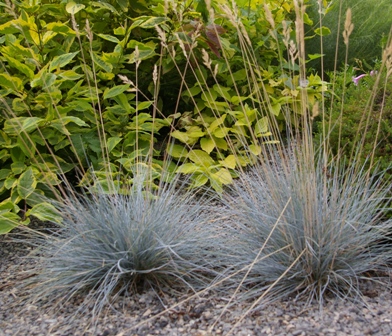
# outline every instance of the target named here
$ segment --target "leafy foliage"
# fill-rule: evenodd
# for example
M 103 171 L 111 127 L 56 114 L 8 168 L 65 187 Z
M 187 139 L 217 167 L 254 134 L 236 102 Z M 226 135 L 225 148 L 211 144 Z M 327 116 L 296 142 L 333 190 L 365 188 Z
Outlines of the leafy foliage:
M 208 183 L 218 192 L 236 176 L 234 169 L 252 163 L 261 150 L 260 144 L 276 140 L 271 138 L 275 119 L 279 120 L 280 130 L 284 128 L 284 115 L 293 111 L 301 112 L 298 76 L 282 75 L 282 68 L 277 60 L 288 47 L 293 23 L 288 20 L 294 12 L 292 1 L 285 1 L 281 7 L 271 0 L 267 5 L 271 8 L 269 17 L 261 10 L 263 3 L 258 1 L 250 2 L 247 12 L 226 7 L 218 1 L 212 3 L 214 12 L 202 1 L 185 6 L 156 0 L 148 4 L 144 0 L 131 5 L 123 1 L 87 1 L 52 3 L 23 1 L 17 4 L 6 2 L 3 7 L 4 13 L 0 20 L 0 58 L 2 65 L 0 72 L 1 105 L 4 112 L 0 117 L 0 182 L 1 234 L 17 226 L 19 215 L 27 225 L 30 214 L 46 220 L 61 221 L 53 208 L 42 197 L 59 197 L 59 190 L 70 183 L 86 185 L 93 182 L 105 187 L 108 178 L 116 182 L 119 192 L 127 192 L 122 187 L 130 184 L 139 159 L 149 155 L 155 179 L 159 180 L 163 167 L 177 173 L 192 174 L 192 188 Z M 326 88 L 319 78 L 314 77 L 313 84 L 306 88 L 312 104 Z M 233 24 L 232 15 L 240 15 L 249 33 Z M 295 72 L 299 65 L 286 61 L 283 67 Z M 178 163 L 165 166 L 164 159 L 170 154 Z M 91 168 L 96 178 L 91 178 Z
M 391 176 L 391 167 L 390 158 L 392 154 L 392 130 L 391 126 L 392 116 L 392 84 L 384 70 L 379 76 L 374 72 L 373 76 L 368 73 L 355 85 L 352 79 L 354 72 L 351 67 L 344 72 L 335 74 L 336 80 L 334 94 L 328 97 L 331 108 L 327 111 L 324 122 L 318 120 L 317 125 L 316 139 L 323 138 L 323 127 L 328 128 L 326 140 L 333 155 L 344 155 L 349 163 L 353 158 L 370 169 L 373 164 L 380 170 L 386 171 L 386 177 Z
M 391 17 L 392 11 L 389 0 L 364 0 L 360 1 L 350 0 L 342 0 L 336 1 L 324 0 L 321 9 L 321 18 L 320 15 L 320 9 L 317 1 L 311 1 L 307 12 L 314 23 L 316 27 L 321 20 L 322 25 L 329 28 L 329 34 L 324 34 L 322 39 L 313 39 L 307 40 L 308 53 L 320 53 L 322 45 L 323 61 L 323 70 L 332 71 L 345 65 L 346 63 L 353 64 L 356 59 L 361 60 L 373 66 L 380 58 L 383 48 L 385 48 L 392 22 Z M 346 56 L 346 47 L 342 35 L 344 28 L 345 17 L 348 7 L 352 12 L 352 22 L 354 26 L 352 33 L 349 38 L 348 52 Z M 321 64 L 318 60 L 310 64 L 321 70 Z M 385 20 L 379 20 L 381 16 Z

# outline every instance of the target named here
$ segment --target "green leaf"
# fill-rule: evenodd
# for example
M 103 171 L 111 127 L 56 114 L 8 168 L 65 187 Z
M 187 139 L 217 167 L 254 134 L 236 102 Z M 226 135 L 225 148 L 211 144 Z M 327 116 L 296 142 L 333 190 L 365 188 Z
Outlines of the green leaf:
M 110 88 L 106 88 L 104 92 L 103 97 L 105 99 L 107 99 L 115 97 L 119 95 L 128 89 L 129 89 L 130 85 L 131 84 L 124 84 L 126 85 L 121 85 L 115 86 L 109 89 Z
M 116 8 L 109 4 L 110 3 L 104 2 L 98 2 L 94 1 L 90 3 L 92 4 L 91 5 L 95 7 L 99 7 L 103 9 L 106 9 L 113 13 L 117 15 L 120 15 Z
M 4 180 L 5 179 L 10 175 L 11 175 L 11 170 L 9 169 L 0 169 L 0 180 Z
M 178 131 L 180 130 L 176 130 L 171 133 L 171 135 L 172 137 L 179 140 L 180 141 L 186 144 L 190 144 L 192 142 L 189 136 L 184 132 Z
M 12 212 L 4 212 L 0 211 L 0 234 L 5 234 L 9 232 L 14 228 L 18 226 L 20 218 L 18 215 Z
M 113 31 L 115 35 L 124 36 L 126 33 L 126 29 L 123 27 L 118 27 L 113 30 Z
M 219 181 L 220 183 L 225 184 L 231 184 L 233 181 L 232 177 L 230 173 L 227 169 L 223 168 L 221 168 L 218 172 L 211 174 L 210 181 L 212 178 Z
M 203 137 L 202 139 L 201 137 L 200 144 L 202 149 L 209 154 L 210 154 L 215 147 L 215 143 L 211 138 L 207 138 Z
M 29 133 L 37 129 L 42 121 L 43 123 L 44 119 L 36 117 L 16 117 L 18 118 L 13 118 L 5 121 L 4 126 L 4 131 L 9 134 L 19 134 L 23 132 Z
M 215 164 L 215 162 L 209 155 L 209 154 L 202 150 L 193 150 L 188 154 L 188 158 L 195 163 L 206 168 L 207 168 Z
M 275 103 L 277 104 L 273 104 L 270 106 L 270 110 L 275 116 L 279 116 L 281 109 L 281 104 L 279 103 Z
M 226 137 L 230 129 L 226 127 L 221 127 L 217 129 L 213 132 L 214 137 L 221 138 L 222 138 Z
M 262 117 L 264 118 L 259 119 L 256 123 L 254 127 L 254 129 L 256 137 L 260 136 L 268 132 L 268 118 L 266 117 Z
M 35 176 L 34 176 L 32 168 L 30 167 L 20 176 L 18 180 L 17 189 L 19 196 L 23 199 L 25 199 L 34 192 L 35 188 L 36 190 L 37 182 Z
M 213 88 L 219 95 L 220 96 L 224 98 L 228 101 L 231 101 L 232 98 L 229 92 L 232 89 L 230 88 L 224 87 L 218 84 L 215 84 L 213 87 Z
M 26 65 L 22 63 L 16 59 L 8 56 L 9 55 L 4 55 L 5 58 L 10 66 L 17 69 L 18 70 L 28 77 L 30 79 L 32 79 L 34 77 L 34 73 L 32 69 Z
M 11 211 L 16 210 L 14 209 L 18 207 L 9 199 L 5 200 L 0 203 L 0 213 L 7 212 L 7 211 Z
M 188 155 L 188 150 L 183 146 L 176 144 L 171 144 L 168 146 L 167 153 L 172 157 L 177 159 L 185 157 Z
M 99 56 L 94 53 L 92 53 L 92 58 L 95 64 L 97 65 L 105 71 L 109 73 L 111 73 L 113 69 L 113 68 L 112 64 L 106 62 Z
M 68 70 L 60 73 L 59 76 L 65 80 L 68 80 L 75 81 L 84 76 L 82 75 L 81 75 L 72 70 Z
M 193 188 L 197 188 L 202 186 L 206 184 L 207 183 L 209 179 L 207 178 L 209 177 L 204 174 L 196 174 L 191 177 L 192 181 L 192 186 Z
M 42 221 L 47 221 L 54 222 L 60 224 L 62 223 L 62 218 L 60 214 L 56 208 L 51 204 L 46 202 L 44 202 L 34 206 L 29 210 L 27 211 L 26 215 L 35 217 Z
M 227 168 L 234 169 L 235 169 L 236 165 L 236 159 L 234 155 L 230 154 L 224 160 L 220 160 L 219 163 L 223 166 Z
M 326 55 L 325 54 L 321 54 L 318 53 L 314 54 L 310 54 L 306 55 L 308 56 L 310 60 L 314 60 L 322 57 Z
M 1 86 L 6 89 L 11 89 L 12 91 L 16 90 L 18 91 L 22 91 L 23 89 L 23 83 L 21 79 L 17 77 L 11 76 L 9 74 L 5 73 L 0 73 L 0 86 Z
M 137 106 L 137 111 L 143 110 L 149 108 L 152 104 L 152 102 L 150 101 L 143 101 L 145 102 L 140 102 Z
M 219 138 L 213 137 L 213 139 L 217 148 L 224 150 L 227 150 L 228 148 L 228 144 L 226 140 L 222 138 Z
M 146 29 L 153 28 L 155 28 L 155 26 L 167 21 L 167 18 L 163 17 L 147 17 L 147 19 L 143 22 L 139 24 L 139 27 Z
M 249 145 L 249 149 L 251 153 L 257 156 L 260 155 L 260 154 L 262 150 L 260 146 L 254 144 L 250 144 L 252 145 Z
M 66 11 L 70 14 L 75 14 L 79 12 L 81 10 L 85 8 L 85 5 L 81 4 L 78 4 L 72 1 L 71 1 L 67 3 L 66 7 Z
M 60 22 L 52 22 L 47 24 L 46 28 L 48 31 L 52 31 L 58 33 L 64 34 L 68 36 L 75 36 L 76 34 L 77 33 L 65 24 Z
M 176 171 L 178 173 L 188 174 L 192 174 L 197 172 L 201 172 L 201 167 L 196 164 L 192 163 L 185 163 L 178 167 Z
M 208 128 L 208 129 L 210 132 L 214 132 L 216 128 L 223 124 L 227 116 L 227 114 L 223 114 L 222 116 L 214 120 Z
M 326 36 L 331 34 L 331 30 L 327 27 L 323 26 L 320 28 L 318 28 L 314 30 L 315 33 L 320 36 Z
M 116 146 L 116 145 L 122 141 L 122 138 L 120 137 L 112 137 L 107 140 L 107 144 L 108 152 L 110 153 Z
M 118 43 L 116 44 L 120 43 L 120 40 L 114 36 L 106 34 L 96 34 L 103 39 L 107 40 L 111 42 Z
M 4 35 L 7 34 L 11 34 L 20 33 L 20 30 L 18 28 L 22 21 L 23 22 L 21 19 L 16 19 L 18 20 L 11 20 L 1 25 L 0 26 L 0 34 Z
M 78 50 L 77 52 L 69 53 L 58 56 L 55 56 L 51 62 L 50 63 L 49 72 L 50 72 L 58 68 L 61 68 L 70 63 L 75 56 L 80 52 Z

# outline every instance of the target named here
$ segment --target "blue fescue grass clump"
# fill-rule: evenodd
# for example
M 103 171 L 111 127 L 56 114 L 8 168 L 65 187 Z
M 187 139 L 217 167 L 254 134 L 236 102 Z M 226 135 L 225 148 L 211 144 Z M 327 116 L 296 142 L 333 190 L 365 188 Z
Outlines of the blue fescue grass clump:
M 79 311 L 86 311 L 92 307 L 93 316 L 99 315 L 104 307 L 120 296 L 128 296 L 135 292 L 152 287 L 164 291 L 185 288 L 195 291 L 208 287 L 212 280 L 218 273 L 219 266 L 214 262 L 213 247 L 217 239 L 208 202 L 210 197 L 200 193 L 197 195 L 184 189 L 185 182 L 174 182 L 169 185 L 162 185 L 156 191 L 145 186 L 149 174 L 141 174 L 134 179 L 133 184 L 127 195 L 98 193 L 76 195 L 70 194 L 57 206 L 63 217 L 62 227 L 43 239 L 38 236 L 36 243 L 39 262 L 34 277 L 30 280 L 32 297 L 32 301 L 43 300 L 49 307 L 57 307 L 80 293 L 84 299 Z
M 229 214 L 233 221 L 232 227 L 234 232 L 230 245 L 232 264 L 247 270 L 242 273 L 241 283 L 246 289 L 244 297 L 259 300 L 268 290 L 268 298 L 277 299 L 286 296 L 293 296 L 322 304 L 327 294 L 337 297 L 360 297 L 359 280 L 366 278 L 374 280 L 369 272 L 386 270 L 391 261 L 392 251 L 391 241 L 388 237 L 392 228 L 392 220 L 382 217 L 390 200 L 388 194 L 390 183 L 383 180 L 383 174 L 370 173 L 362 167 L 353 164 L 347 169 L 339 159 L 329 161 L 323 159 L 323 155 L 309 155 L 304 148 L 299 147 L 291 153 L 272 154 L 271 160 L 265 160 L 248 173 L 242 175 L 225 199 Z

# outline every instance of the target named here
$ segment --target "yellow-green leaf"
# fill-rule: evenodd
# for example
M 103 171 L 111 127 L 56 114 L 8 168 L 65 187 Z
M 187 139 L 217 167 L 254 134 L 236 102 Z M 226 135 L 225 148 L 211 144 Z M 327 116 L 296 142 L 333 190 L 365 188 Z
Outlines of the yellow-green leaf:
M 19 223 L 20 217 L 16 214 L 12 212 L 0 212 L 0 235 L 3 234 L 10 232 L 13 228 L 17 227 Z
M 200 143 L 202 149 L 209 154 L 210 154 L 215 147 L 215 145 L 214 141 L 210 138 L 201 138 Z
M 73 1 L 71 1 L 67 3 L 66 7 L 66 11 L 71 14 L 75 14 L 79 12 L 81 10 L 85 8 L 85 5 L 81 4 L 78 4 Z
M 200 187 L 204 185 L 208 182 L 208 177 L 204 174 L 196 174 L 191 177 L 192 182 L 191 187 L 196 188 Z
M 64 54 L 59 56 L 55 56 L 51 62 L 50 63 L 49 72 L 50 72 L 55 69 L 64 67 L 65 65 L 69 64 L 74 57 L 80 52 L 78 51 L 76 51 L 76 52 Z
M 140 27 L 146 29 L 151 28 L 155 28 L 155 26 L 160 24 L 168 20 L 164 17 L 147 17 L 147 19 L 143 22 L 139 24 Z
M 97 65 L 104 70 L 109 73 L 111 73 L 113 68 L 112 64 L 106 62 L 99 56 L 94 53 L 92 53 L 92 58 L 95 64 Z
M 218 138 L 222 138 L 226 137 L 226 136 L 228 133 L 230 129 L 226 127 L 220 127 L 214 131 L 213 134 L 214 136 Z
M 219 163 L 223 166 L 227 168 L 234 169 L 235 169 L 236 165 L 236 159 L 234 155 L 230 154 L 224 160 L 220 160 Z
M 120 137 L 110 137 L 107 141 L 107 146 L 109 154 L 114 148 L 115 148 L 117 144 L 121 142 L 122 138 Z
M 209 155 L 209 154 L 202 150 L 193 150 L 188 154 L 188 158 L 195 163 L 206 168 L 207 168 L 215 164 L 215 162 Z
M 196 172 L 200 172 L 201 171 L 201 167 L 193 163 L 186 163 L 177 168 L 176 172 L 179 173 L 188 174 L 192 174 Z
M 315 33 L 320 36 L 326 36 L 331 34 L 331 30 L 327 27 L 323 26 L 320 28 L 318 28 L 314 30 Z
M 182 158 L 187 156 L 188 155 L 188 151 L 184 146 L 175 144 L 170 144 L 168 147 L 167 152 L 169 155 L 175 158 Z
M 16 59 L 11 57 L 7 55 L 3 55 L 11 67 L 15 68 L 24 74 L 30 79 L 31 79 L 34 77 L 34 73 L 32 69 L 26 65 L 22 63 Z
M 266 117 L 264 117 L 260 119 L 256 122 L 254 129 L 255 133 L 256 136 L 260 136 L 268 132 L 268 118 Z
M 60 224 L 62 223 L 62 218 L 59 212 L 52 204 L 45 202 L 33 206 L 30 210 L 27 211 L 26 215 L 35 217 L 42 221 L 47 221 L 54 222 Z
M 103 97 L 105 99 L 107 99 L 115 97 L 119 95 L 128 89 L 129 89 L 130 85 L 131 84 L 124 84 L 126 85 L 121 85 L 115 86 L 109 89 L 110 88 L 106 88 L 104 92 Z
M 14 91 L 14 90 L 21 91 L 23 88 L 23 83 L 21 79 L 17 77 L 11 76 L 9 74 L 5 73 L 0 73 L 0 86 L 1 86 L 5 89 L 10 89 Z
M 223 168 L 221 168 L 218 172 L 211 174 L 211 178 L 213 178 L 219 181 L 220 183 L 225 184 L 231 184 L 233 181 L 232 177 L 230 173 L 227 169 Z
M 224 122 L 227 116 L 227 114 L 223 114 L 222 116 L 214 120 L 208 128 L 208 129 L 210 132 L 214 132 L 217 127 L 221 126 Z
M 178 131 L 180 130 L 176 130 L 171 133 L 171 135 L 172 137 L 179 140 L 184 143 L 187 144 L 189 141 L 190 140 L 188 135 L 184 132 Z
M 255 155 L 256 155 L 256 156 L 260 154 L 262 150 L 260 146 L 253 144 L 252 143 L 249 147 L 250 152 Z
M 21 175 L 18 180 L 17 189 L 19 195 L 22 199 L 26 199 L 27 197 L 33 193 L 36 188 L 37 182 L 35 176 L 34 176 L 32 168 L 30 167 L 22 174 Z
M 145 102 L 140 102 L 137 106 L 137 111 L 143 110 L 150 107 L 152 104 L 152 102 L 150 101 L 143 101 Z
M 271 112 L 276 116 L 279 116 L 281 108 L 281 104 L 277 103 L 276 104 L 272 104 L 270 108 Z

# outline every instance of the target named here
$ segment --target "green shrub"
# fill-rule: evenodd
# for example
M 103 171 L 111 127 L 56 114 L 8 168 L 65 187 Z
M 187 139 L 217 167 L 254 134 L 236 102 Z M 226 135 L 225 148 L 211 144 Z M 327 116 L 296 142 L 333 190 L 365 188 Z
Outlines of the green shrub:
M 262 11 L 262 2 L 250 2 L 247 11 L 231 9 L 213 1 L 214 15 L 203 1 L 195 2 L 195 7 L 156 0 L 147 5 L 144 0 L 131 5 L 123 1 L 36 2 L 4 3 L 0 26 L 0 87 L 2 111 L 0 118 L 0 157 L 2 168 L 0 172 L 0 232 L 5 233 L 17 225 L 19 217 L 28 225 L 30 215 L 45 220 L 61 221 L 50 204 L 42 199 L 46 197 L 60 197 L 60 190 L 71 185 L 95 183 L 104 189 L 108 179 L 116 181 L 118 192 L 126 192 L 126 185 L 131 183 L 137 162 L 149 156 L 154 180 L 159 180 L 163 167 L 177 173 L 190 174 L 193 188 L 209 183 L 220 193 L 236 174 L 234 169 L 252 163 L 261 152 L 261 143 L 276 141 L 288 115 L 302 112 L 309 106 L 302 106 L 299 92 L 305 88 L 311 106 L 320 97 L 326 86 L 317 76 L 308 77 L 312 86 L 301 88 L 298 55 L 291 62 L 283 56 L 294 33 L 293 26 L 294 7 L 292 1 L 285 1 L 283 5 L 274 1 L 268 1 L 269 12 Z M 176 160 L 170 165 L 164 165 L 168 155 Z M 244 21 L 239 25 L 238 14 Z
M 340 0 L 334 1 L 328 0 L 324 0 L 322 8 L 322 25 L 329 28 L 330 34 L 323 36 L 323 39 L 313 39 L 307 40 L 307 51 L 312 54 L 321 52 L 321 44 L 322 42 L 323 64 L 324 70 L 331 71 L 338 69 L 347 63 L 352 65 L 356 59 L 366 62 L 372 66 L 379 60 L 382 50 L 386 45 L 387 38 L 390 32 L 392 21 L 392 8 L 389 0 Z M 346 56 L 346 46 L 344 43 L 343 35 L 346 12 L 349 7 L 352 12 L 352 16 L 353 30 L 349 38 L 348 53 Z M 307 11 L 315 26 L 319 26 L 320 18 L 318 1 L 313 0 Z M 321 64 L 318 60 L 309 64 L 321 70 Z M 314 34 L 310 30 L 309 35 Z
M 346 157 L 347 161 L 357 160 L 368 168 L 372 165 L 376 165 L 378 170 L 387 170 L 386 176 L 391 176 L 392 136 L 392 80 L 386 76 L 386 70 L 379 75 L 371 76 L 369 72 L 355 84 L 352 79 L 356 76 L 352 68 L 346 70 L 346 73 L 335 74 L 336 81 L 333 94 L 327 102 L 330 106 L 326 113 L 324 122 L 320 121 L 316 122 L 316 138 L 325 138 L 322 129 L 326 127 L 326 140 L 333 155 L 341 155 Z

